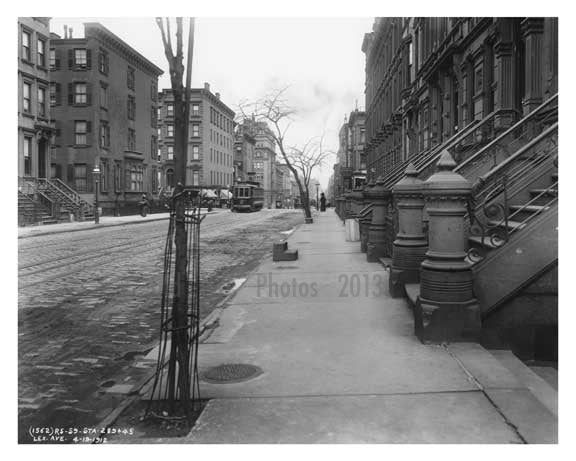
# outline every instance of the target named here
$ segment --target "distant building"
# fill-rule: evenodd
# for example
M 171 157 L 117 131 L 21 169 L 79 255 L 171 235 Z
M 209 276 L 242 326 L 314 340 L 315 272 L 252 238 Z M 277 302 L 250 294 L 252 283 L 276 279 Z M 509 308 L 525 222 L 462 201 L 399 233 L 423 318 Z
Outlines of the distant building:
M 253 167 L 255 181 L 260 182 L 264 190 L 264 207 L 271 207 L 275 201 L 275 185 L 276 177 L 275 166 L 276 162 L 275 141 L 273 134 L 268 126 L 266 122 L 247 119 L 242 123 L 248 127 L 253 134 L 256 142 Z
M 50 18 L 42 17 L 18 18 L 18 167 L 18 177 L 49 178 L 51 174 L 51 153 L 50 148 L 53 131 L 52 117 L 49 96 L 50 87 L 49 62 L 50 37 L 49 26 Z
M 292 180 L 293 176 L 291 171 L 287 164 L 279 163 L 277 162 L 277 168 L 281 173 L 281 182 L 277 182 L 277 189 L 278 193 L 281 197 L 282 202 L 285 207 L 293 206 L 294 194 L 292 190 Z
M 239 124 L 236 126 L 234 148 L 234 183 L 249 180 L 249 178 L 254 176 L 254 158 L 256 142 L 253 131 L 250 125 L 243 124 Z
M 205 83 L 203 89 L 190 89 L 190 109 L 189 134 L 186 168 L 186 185 L 220 190 L 232 187 L 234 180 L 234 146 L 235 142 L 234 125 L 234 118 L 235 114 L 226 104 L 221 101 L 219 93 L 211 93 L 209 84 Z M 170 191 L 174 186 L 175 151 L 174 144 L 174 101 L 171 89 L 163 89 L 159 96 L 159 122 L 158 135 L 160 140 L 158 157 L 161 165 L 161 182 L 163 187 Z
M 52 165 L 52 176 L 60 179 L 91 201 L 95 192 L 93 171 L 95 164 L 100 166 L 100 204 L 104 210 L 137 203 L 143 193 L 158 193 L 157 128 L 157 108 L 158 78 L 163 71 L 99 23 L 85 23 L 84 38 L 73 38 L 71 28 L 64 38 L 52 33 L 48 61 L 51 72 L 50 103 L 52 107 L 52 115 L 56 122 L 56 135 Z

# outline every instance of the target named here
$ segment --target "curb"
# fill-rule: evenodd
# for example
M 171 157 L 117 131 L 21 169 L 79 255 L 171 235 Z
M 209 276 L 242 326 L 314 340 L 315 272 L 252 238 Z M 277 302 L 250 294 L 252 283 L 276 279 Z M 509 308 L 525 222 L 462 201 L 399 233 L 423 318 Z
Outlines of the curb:
M 91 230 L 109 227 L 114 227 L 126 225 L 138 224 L 142 224 L 150 222 L 160 221 L 169 219 L 169 216 L 155 218 L 145 219 L 130 221 L 123 222 L 109 223 L 108 224 L 104 223 L 94 224 L 94 227 L 84 227 L 67 229 L 57 230 L 48 230 L 45 232 L 32 233 L 27 235 L 18 236 L 18 239 L 23 239 L 42 236 L 51 235 L 62 233 L 75 232 Z M 218 214 L 221 212 L 208 212 L 205 214 Z
M 123 401 L 106 416 L 100 422 L 96 427 L 103 428 L 107 428 L 113 424 L 116 420 L 132 403 L 141 398 L 142 395 L 146 393 L 148 389 L 142 392 L 145 388 L 151 386 L 155 371 L 148 376 L 144 377 L 134 388 L 124 401 Z M 231 298 L 237 294 L 251 274 L 257 271 L 258 267 L 264 259 L 263 257 L 258 266 L 250 271 L 246 275 L 246 280 L 236 289 L 225 296 L 216 306 L 213 311 L 204 318 L 200 323 L 198 335 L 200 341 L 208 339 L 213 331 L 218 325 L 219 318 L 225 308 L 224 306 Z M 294 231 L 290 235 L 296 232 L 303 224 L 299 224 L 294 227 Z M 206 336 L 204 336 L 206 332 L 210 333 Z M 98 443 L 98 439 L 92 443 Z

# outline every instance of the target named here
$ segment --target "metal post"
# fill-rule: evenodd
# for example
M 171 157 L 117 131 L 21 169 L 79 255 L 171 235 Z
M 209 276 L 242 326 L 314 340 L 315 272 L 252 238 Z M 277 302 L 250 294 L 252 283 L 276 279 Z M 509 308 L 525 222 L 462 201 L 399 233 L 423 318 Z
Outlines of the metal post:
M 99 180 L 100 172 L 99 165 L 96 163 L 94 167 L 93 171 L 95 182 L 95 207 L 94 216 L 95 224 L 99 224 Z
M 316 183 L 316 208 L 318 212 L 319 208 L 319 204 L 318 199 L 319 199 L 318 195 L 319 187 L 319 183 Z

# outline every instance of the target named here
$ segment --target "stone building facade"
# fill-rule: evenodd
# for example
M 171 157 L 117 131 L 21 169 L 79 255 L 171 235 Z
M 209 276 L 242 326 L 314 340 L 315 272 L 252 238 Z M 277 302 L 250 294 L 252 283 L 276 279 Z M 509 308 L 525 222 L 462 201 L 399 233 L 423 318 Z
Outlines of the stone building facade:
M 18 19 L 18 171 L 18 177 L 49 178 L 51 173 L 51 142 L 53 131 L 52 117 L 49 98 L 50 86 L 49 58 L 50 40 L 49 23 L 51 18 L 43 17 L 23 17 Z
M 62 180 L 91 202 L 95 191 L 94 165 L 99 165 L 100 173 L 99 181 L 100 203 L 106 214 L 114 208 L 135 205 L 143 193 L 154 194 L 158 192 L 157 123 L 157 110 L 158 78 L 163 71 L 99 23 L 85 23 L 84 38 L 73 38 L 71 28 L 64 38 L 52 33 L 48 60 L 51 72 L 50 102 L 56 129 L 54 152 L 51 166 L 52 176 Z
M 186 181 L 186 186 L 195 186 L 212 189 L 226 189 L 234 184 L 234 146 L 235 142 L 234 125 L 234 118 L 235 114 L 220 98 L 220 93 L 211 93 L 209 84 L 205 83 L 203 88 L 190 90 L 190 119 L 189 124 Z M 165 88 L 159 95 L 159 124 L 158 128 L 159 146 L 158 156 L 161 167 L 161 184 L 165 190 L 170 191 L 174 186 L 174 170 L 175 166 L 174 155 L 174 107 L 172 91 Z
M 397 163 L 439 144 L 475 120 L 480 120 L 495 110 L 499 112 L 495 125 L 497 130 L 503 130 L 558 91 L 558 18 L 455 18 L 445 17 L 423 18 L 376 18 L 372 32 L 365 34 L 362 50 L 366 56 L 366 151 L 368 175 L 372 180 L 390 169 Z

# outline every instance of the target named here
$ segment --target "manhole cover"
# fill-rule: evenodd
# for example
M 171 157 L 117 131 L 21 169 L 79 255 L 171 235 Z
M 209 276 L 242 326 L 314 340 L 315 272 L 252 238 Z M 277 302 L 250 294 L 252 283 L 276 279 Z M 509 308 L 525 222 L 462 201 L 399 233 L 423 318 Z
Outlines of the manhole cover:
M 235 383 L 245 381 L 253 378 L 263 373 L 262 369 L 256 366 L 248 364 L 224 364 L 209 369 L 202 374 L 202 379 L 207 382 L 217 384 Z

